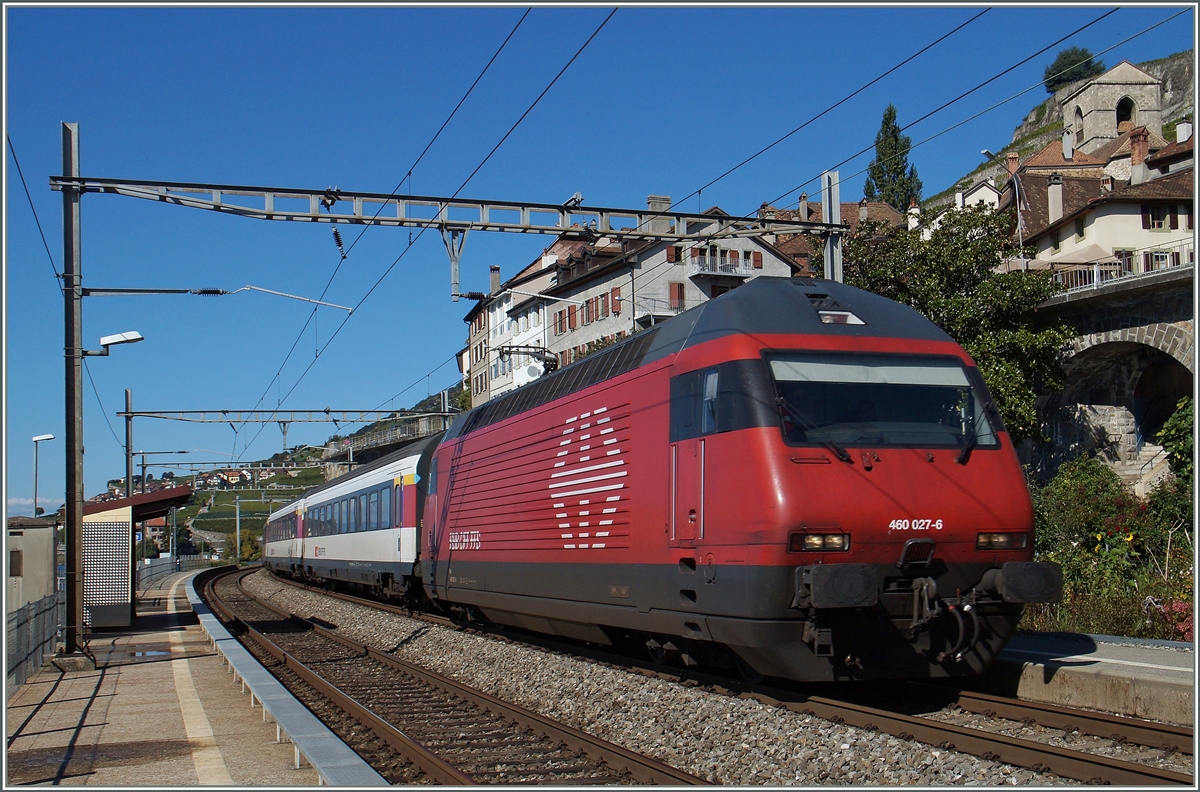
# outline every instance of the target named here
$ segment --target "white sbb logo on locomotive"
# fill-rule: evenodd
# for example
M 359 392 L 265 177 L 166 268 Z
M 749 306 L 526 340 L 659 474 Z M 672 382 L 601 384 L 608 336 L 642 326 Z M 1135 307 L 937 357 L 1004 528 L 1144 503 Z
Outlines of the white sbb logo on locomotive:
M 449 547 L 450 550 L 465 550 L 469 549 L 473 550 L 480 549 L 481 545 L 481 535 L 479 531 L 468 531 L 464 532 L 450 532 L 448 537 Z

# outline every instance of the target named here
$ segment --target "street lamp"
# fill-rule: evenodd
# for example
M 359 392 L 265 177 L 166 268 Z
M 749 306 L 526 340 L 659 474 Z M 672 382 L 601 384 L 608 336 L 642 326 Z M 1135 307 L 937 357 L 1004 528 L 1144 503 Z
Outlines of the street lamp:
M 31 438 L 34 445 L 34 469 L 33 492 L 33 517 L 36 518 L 38 514 L 38 442 L 56 439 L 53 434 L 44 434 Z
M 1021 211 L 1021 204 L 1022 202 L 1020 181 L 1017 173 L 1013 172 L 1011 176 L 1014 186 L 1015 202 L 1018 220 L 1017 225 L 1020 252 L 1023 272 L 1028 270 L 1028 264 L 1024 255 L 1023 234 L 1023 221 Z M 980 152 L 986 157 L 994 161 L 1007 171 L 1007 166 L 999 160 L 999 158 L 989 150 L 985 148 Z

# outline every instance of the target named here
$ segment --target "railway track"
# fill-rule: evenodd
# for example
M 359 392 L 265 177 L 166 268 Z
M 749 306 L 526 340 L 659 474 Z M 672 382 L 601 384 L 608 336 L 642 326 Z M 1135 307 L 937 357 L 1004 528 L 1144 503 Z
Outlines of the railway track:
M 799 713 L 809 713 L 825 719 L 994 760 L 1087 783 L 1104 783 L 1128 785 L 1193 785 L 1193 774 L 1063 746 L 1003 734 L 998 726 L 988 724 L 972 727 L 907 713 L 894 708 L 871 706 L 838 697 L 808 695 L 800 685 L 786 688 L 747 684 L 691 669 L 656 668 L 620 655 L 540 636 L 521 636 L 520 640 L 547 649 L 626 668 L 648 675 L 689 685 L 700 685 L 716 692 L 751 699 Z M 936 697 L 950 707 L 987 717 L 1040 726 L 1065 732 L 1084 734 L 1188 756 L 1192 755 L 1192 729 L 1136 719 L 1009 699 L 934 685 L 916 684 L 905 686 L 927 698 Z M 417 614 L 402 608 L 323 589 L 314 589 L 324 595 L 361 605 L 461 628 L 461 624 L 443 618 Z
M 387 745 L 402 761 L 389 757 L 363 758 L 386 765 L 390 773 L 380 773 L 401 783 L 428 782 L 459 785 L 486 783 L 570 785 L 639 784 L 695 785 L 709 782 L 476 690 L 363 645 L 320 625 L 256 600 L 239 585 L 247 570 L 213 580 L 205 591 L 212 607 L 246 640 L 256 643 L 278 666 L 329 701 Z

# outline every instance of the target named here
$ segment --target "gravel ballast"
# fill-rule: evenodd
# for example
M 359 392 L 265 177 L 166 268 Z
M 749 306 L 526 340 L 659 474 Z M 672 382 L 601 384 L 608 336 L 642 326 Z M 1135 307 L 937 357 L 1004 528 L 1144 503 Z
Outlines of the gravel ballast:
M 296 614 L 332 622 L 349 637 L 446 676 L 722 785 L 902 784 L 907 785 L 957 784 L 985 786 L 1075 784 L 1071 780 L 820 719 L 810 716 L 529 647 L 476 635 L 333 599 L 281 583 L 261 572 L 246 578 L 246 590 Z

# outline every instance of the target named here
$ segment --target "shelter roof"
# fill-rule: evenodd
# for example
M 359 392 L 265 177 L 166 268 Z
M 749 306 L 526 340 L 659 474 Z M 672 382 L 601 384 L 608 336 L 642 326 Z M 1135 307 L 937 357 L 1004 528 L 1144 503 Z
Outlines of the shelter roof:
M 135 494 L 131 497 L 97 502 L 88 502 L 84 504 L 83 515 L 88 515 L 130 507 L 132 521 L 137 522 L 165 515 L 173 508 L 184 505 L 190 498 L 193 492 L 189 485 L 161 489 L 150 492 Z

